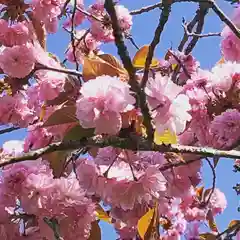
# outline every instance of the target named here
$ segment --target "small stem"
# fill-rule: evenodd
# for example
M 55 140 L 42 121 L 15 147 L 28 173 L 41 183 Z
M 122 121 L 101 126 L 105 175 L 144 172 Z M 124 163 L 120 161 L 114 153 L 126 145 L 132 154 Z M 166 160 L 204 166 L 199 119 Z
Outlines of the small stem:
M 35 71 L 42 70 L 48 70 L 57 72 L 62 73 L 63 73 L 76 76 L 78 77 L 82 77 L 82 75 L 83 77 L 82 72 L 76 71 L 78 70 L 64 69 L 65 68 L 60 69 L 47 66 L 41 65 L 35 67 Z
M 157 46 L 159 44 L 161 35 L 168 20 L 170 14 L 171 8 L 171 4 L 168 0 L 164 0 L 162 4 L 163 6 L 163 8 L 160 16 L 158 25 L 155 31 L 154 37 L 149 47 L 149 49 L 147 57 L 145 64 L 143 78 L 141 84 L 141 88 L 144 89 L 146 85 L 148 78 L 149 71 L 152 60 L 154 53 L 155 49 Z
M 216 185 L 216 173 L 214 167 L 211 162 L 208 158 L 205 158 L 209 165 L 212 171 L 213 178 L 211 192 L 210 192 L 207 200 L 206 203 L 207 204 L 210 202 L 212 195 L 214 192 Z
M 13 127 L 15 126 L 11 127 L 0 130 L 0 135 L 3 134 L 8 133 L 13 131 L 18 130 L 21 128 L 19 127 Z
M 105 22 L 101 19 L 91 14 L 83 9 L 82 9 L 78 7 L 76 7 L 77 10 L 87 16 L 99 22 L 103 23 Z
M 157 8 L 161 8 L 162 7 L 162 3 L 160 3 L 162 2 L 151 5 L 140 8 L 142 9 L 134 10 L 130 11 L 130 14 L 133 15 L 138 15 L 144 13 L 146 13 Z

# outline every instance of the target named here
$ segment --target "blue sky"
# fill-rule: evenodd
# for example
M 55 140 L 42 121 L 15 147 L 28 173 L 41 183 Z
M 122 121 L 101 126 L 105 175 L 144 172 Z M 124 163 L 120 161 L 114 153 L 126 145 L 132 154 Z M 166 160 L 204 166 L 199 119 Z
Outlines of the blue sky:
M 237 211 L 237 207 L 239 203 L 239 199 L 232 187 L 238 182 L 240 182 L 239 174 L 233 173 L 233 162 L 229 159 L 221 159 L 217 167 L 217 187 L 221 189 L 226 195 L 228 202 L 228 206 L 223 215 L 222 215 L 217 218 L 217 222 L 220 230 L 224 230 L 231 219 L 239 219 L 239 214 Z M 165 31 L 162 35 L 160 43 L 156 51 L 156 56 L 160 58 L 164 56 L 166 50 L 172 46 L 174 50 L 177 47 L 183 35 L 183 30 L 181 25 L 182 17 L 189 21 L 192 19 L 197 8 L 197 4 L 191 3 L 182 3 L 173 5 L 172 12 Z M 159 10 L 155 10 L 150 13 L 146 13 L 139 16 L 135 16 L 133 20 L 134 22 L 132 33 L 134 39 L 139 46 L 150 43 L 154 34 L 155 29 L 157 25 L 159 16 Z M 219 45 L 220 41 L 220 37 L 213 37 L 200 40 L 192 54 L 201 62 L 201 67 L 207 69 L 214 65 L 220 58 L 220 50 Z M 70 38 L 68 34 L 63 31 L 59 31 L 57 34 L 48 36 L 48 51 L 58 55 L 60 59 L 64 59 L 64 52 L 69 42 Z M 204 32 L 217 32 L 221 31 L 223 24 L 218 18 L 212 10 L 207 17 Z M 119 2 L 131 10 L 140 8 L 157 2 L 157 0 L 120 0 Z M 108 224 L 102 223 L 102 240 L 110 239 L 116 239 L 116 235 L 112 229 Z M 18 131 L 0 136 L 0 144 L 11 139 L 22 139 L 24 136 L 24 131 Z M 212 176 L 210 168 L 204 165 L 203 169 L 204 183 L 206 186 L 210 187 L 212 183 Z M 218 3 L 224 12 L 230 15 L 232 10 L 232 6 L 229 3 L 219 0 Z M 113 44 L 109 44 L 102 47 L 103 51 L 117 56 L 116 48 Z M 133 56 L 136 50 L 128 41 L 127 44 L 130 54 Z M 86 6 L 95 1 L 86 0 L 85 2 Z

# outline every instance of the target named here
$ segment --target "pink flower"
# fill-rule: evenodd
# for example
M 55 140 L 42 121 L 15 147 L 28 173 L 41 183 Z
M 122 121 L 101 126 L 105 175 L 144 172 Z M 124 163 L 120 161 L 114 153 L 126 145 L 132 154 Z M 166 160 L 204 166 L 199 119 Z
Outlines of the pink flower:
M 53 179 L 53 176 L 46 173 L 34 173 L 29 175 L 24 184 L 23 195 L 21 199 L 23 203 L 23 208 L 28 212 L 36 214 L 41 218 L 46 216 L 58 219 L 61 230 L 61 234 L 64 239 L 87 239 L 89 236 L 91 223 L 94 219 L 94 214 L 95 206 L 90 199 L 85 197 L 85 191 L 80 188 L 78 181 L 75 177 L 71 176 L 67 178 Z M 44 229 L 44 225 L 39 221 L 40 232 L 43 236 L 47 237 L 50 233 Z
M 24 151 L 27 152 L 30 150 L 33 150 L 47 146 L 51 142 L 53 138 L 52 134 L 49 133 L 46 128 L 40 128 L 36 127 L 34 130 L 34 127 L 30 127 L 29 130 L 28 134 L 24 141 Z
M 213 215 L 221 214 L 225 209 L 227 206 L 227 201 L 225 196 L 223 192 L 221 192 L 218 188 L 214 189 L 213 194 L 211 196 L 209 204 L 209 207 L 212 211 Z M 206 195 L 206 198 L 207 200 L 210 193 Z
M 51 174 L 51 172 L 48 166 L 40 159 L 36 161 L 28 161 L 7 166 L 3 169 L 2 174 L 3 183 L 1 187 L 2 188 L 4 193 L 10 195 L 16 196 L 20 196 L 22 192 L 22 190 L 24 186 L 23 182 L 27 179 L 30 174 L 39 172 L 39 173 L 43 172 L 47 172 Z
M 226 60 L 231 61 L 235 61 L 239 62 L 240 60 L 240 39 L 230 30 L 228 26 L 225 26 L 221 34 L 222 38 L 223 38 L 221 42 L 221 50 L 223 55 Z
M 132 16 L 130 14 L 128 9 L 121 5 L 116 5 L 115 8 L 119 23 L 119 25 L 123 32 L 124 31 L 129 31 L 131 28 L 133 23 L 132 22 Z
M 36 73 L 39 80 L 37 89 L 38 87 L 39 100 L 42 101 L 46 101 L 55 99 L 60 93 L 64 91 L 64 86 L 66 82 L 67 76 L 66 74 L 60 73 L 55 71 L 41 70 Z M 55 62 L 56 63 L 49 62 L 49 66 L 54 68 L 61 69 L 62 68 L 59 63 Z
M 88 18 L 91 23 L 91 32 L 94 37 L 99 41 L 109 42 L 114 40 L 112 26 L 108 23 L 109 19 L 109 17 L 104 8 L 104 3 L 103 1 L 99 1 L 99 2 L 92 5 L 90 7 L 88 11 L 94 16 L 99 18 L 102 22 L 96 20 L 92 18 Z M 124 6 L 120 5 L 116 5 L 115 7 L 119 23 L 121 29 L 124 33 L 128 33 L 130 31 L 132 24 L 132 17 L 129 12 Z
M 32 45 L 16 45 L 18 46 L 14 46 L 11 48 L 7 47 L 2 50 L 0 54 L 0 67 L 3 71 L 6 74 L 12 77 L 20 78 L 24 78 L 26 76 L 33 70 L 35 62 L 35 59 L 33 54 L 33 50 L 31 46 Z
M 134 174 L 137 179 L 134 180 L 132 171 L 128 163 L 123 162 L 118 162 L 114 164 L 107 173 L 107 177 L 105 177 L 108 166 L 102 165 L 98 167 L 91 161 L 84 160 L 80 163 L 77 168 L 78 178 L 81 186 L 86 189 L 88 194 L 91 195 L 96 194 L 102 198 L 104 202 L 113 206 L 121 208 L 125 211 L 134 208 L 135 204 L 150 203 L 153 198 L 159 198 L 166 190 L 166 180 L 162 174 L 157 167 L 153 166 L 149 166 L 145 171 L 141 171 L 134 170 Z
M 152 112 L 152 116 L 154 120 L 156 127 L 157 131 L 160 133 L 168 129 L 178 134 L 184 131 L 186 124 L 186 122 L 191 120 L 191 116 L 188 112 L 191 108 L 188 97 L 183 94 L 178 94 L 181 92 L 182 88 L 176 85 L 167 77 L 162 77 L 161 75 L 157 75 L 155 79 L 152 78 L 148 80 L 145 90 L 147 97 L 148 104 Z
M 0 112 L 0 122 L 4 124 L 6 124 L 10 123 L 24 127 L 33 121 L 34 117 L 33 113 L 30 108 L 28 108 L 27 104 L 27 100 L 24 95 L 20 92 L 19 93 L 14 95 L 15 96 L 10 96 L 6 95 L 0 98 L 1 99 Z
M 11 47 L 15 45 L 22 45 L 27 43 L 31 38 L 31 33 L 28 25 L 27 22 L 18 22 L 12 25 L 8 26 L 8 25 L 7 21 L 6 23 L 1 22 L 0 25 L 3 25 L 3 30 L 0 36 L 0 42 L 2 42 L 2 44 L 8 47 Z M 6 25 L 7 27 L 7 28 L 5 27 Z M 4 21 L 6 20 L 1 20 Z
M 115 77 L 101 76 L 87 82 L 83 85 L 80 91 L 81 95 L 76 103 L 77 109 L 76 114 L 83 128 L 95 128 L 95 132 L 98 134 L 102 133 L 111 134 L 115 134 L 121 129 L 122 125 L 121 113 L 125 112 L 132 109 L 134 104 L 135 100 L 130 94 L 129 90 L 130 86 L 126 83 L 121 81 Z
M 46 29 L 49 33 L 53 33 L 56 32 L 57 28 L 58 21 L 57 17 L 61 14 L 61 5 L 65 3 L 64 2 L 63 0 L 33 0 L 31 5 L 34 13 L 35 17 L 45 23 L 46 27 Z
M 219 90 L 227 92 L 229 90 L 233 83 L 233 80 L 234 76 L 238 75 L 240 72 L 239 67 L 240 69 L 240 64 L 238 63 L 226 62 L 226 63 L 218 65 L 212 68 L 212 76 L 209 80 L 209 82 L 216 92 L 216 90 Z
M 220 142 L 225 145 L 227 146 L 231 146 L 232 145 L 239 139 L 240 135 L 240 113 L 238 110 L 234 109 L 229 109 L 222 113 L 222 114 L 215 117 L 210 126 L 210 132 L 217 136 Z
M 1 18 L 0 21 L 0 26 L 1 30 L 0 37 L 0 42 L 6 41 L 5 40 L 5 33 L 7 32 L 8 28 L 8 22 L 5 20 Z

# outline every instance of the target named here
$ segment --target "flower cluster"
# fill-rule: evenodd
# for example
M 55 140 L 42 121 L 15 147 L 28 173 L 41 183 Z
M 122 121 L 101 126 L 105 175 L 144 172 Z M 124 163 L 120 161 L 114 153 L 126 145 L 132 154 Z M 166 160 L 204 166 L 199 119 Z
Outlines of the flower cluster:
M 169 152 L 170 146 L 166 145 L 165 140 L 184 145 L 199 147 L 211 147 L 223 150 L 233 149 L 240 143 L 240 40 L 227 25 L 221 33 L 221 44 L 222 60 L 209 70 L 203 69 L 198 61 L 192 55 L 169 49 L 164 59 L 158 61 L 157 66 L 151 67 L 146 79 L 146 85 L 142 84 L 143 69 L 132 69 L 125 69 L 117 59 L 101 52 L 102 45 L 120 39 L 114 39 L 112 19 L 104 7 L 105 0 L 97 0 L 88 6 L 81 0 L 74 1 L 54 0 L 6 1 L 2 0 L 0 4 L 1 11 L 0 28 L 0 71 L 3 77 L 0 81 L 0 124 L 26 129 L 26 135 L 23 141 L 12 140 L 4 143 L 0 152 L 0 166 L 2 166 L 0 180 L 0 238 L 5 240 L 29 239 L 50 240 L 59 235 L 59 239 L 70 240 L 76 239 L 87 240 L 91 234 L 98 234 L 96 228 L 99 220 L 107 220 L 115 229 L 121 240 L 134 240 L 140 235 L 139 220 L 153 209 L 160 235 L 158 240 L 193 239 L 198 239 L 201 231 L 201 224 L 213 222 L 216 215 L 222 214 L 227 206 L 227 201 L 223 192 L 215 187 L 208 189 L 202 187 L 202 168 L 203 162 L 200 155 L 177 152 Z M 62 62 L 53 54 L 46 50 L 46 41 L 47 33 L 56 33 L 59 28 L 71 34 L 71 40 L 65 52 L 66 59 Z M 119 27 L 122 37 L 131 37 L 132 16 L 128 9 L 116 2 L 114 6 Z M 232 21 L 236 26 L 240 26 L 240 6 L 235 9 Z M 158 141 L 163 142 L 159 152 L 154 150 Z M 72 149 L 72 143 L 79 143 L 80 149 Z M 99 208 L 102 204 L 108 206 L 109 212 Z M 76 70 L 67 69 L 68 65 L 76 65 Z M 235 168 L 239 169 L 239 159 L 235 159 Z M 153 133 L 153 141 L 148 133 Z M 137 55 L 145 52 L 140 49 Z M 215 235 L 216 229 L 210 228 Z M 89 28 L 84 30 L 85 23 Z M 152 129 L 146 129 L 150 124 Z

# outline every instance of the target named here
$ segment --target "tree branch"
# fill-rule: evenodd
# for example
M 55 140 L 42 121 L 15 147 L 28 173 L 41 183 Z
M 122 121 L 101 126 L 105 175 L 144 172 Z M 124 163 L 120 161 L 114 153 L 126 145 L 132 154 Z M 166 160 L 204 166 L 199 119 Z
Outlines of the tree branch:
M 240 31 L 236 26 L 224 13 L 216 3 L 214 0 L 209 0 L 209 2 L 211 5 L 212 10 L 216 13 L 221 20 L 222 21 L 233 31 L 238 38 L 240 38 Z
M 149 50 L 145 64 L 144 73 L 143 78 L 141 83 L 141 87 L 144 89 L 148 79 L 148 75 L 150 67 L 154 53 L 156 46 L 159 44 L 160 40 L 161 33 L 163 32 L 165 24 L 167 23 L 170 14 L 171 8 L 171 2 L 167 0 L 164 0 L 162 4 L 163 8 L 160 16 L 159 23 L 155 31 L 155 34 L 153 39 L 149 47 Z
M 148 107 L 146 103 L 146 96 L 144 92 L 140 87 L 137 81 L 136 76 L 136 70 L 133 65 L 126 46 L 125 45 L 122 32 L 119 26 L 115 8 L 112 0 L 105 0 L 105 5 L 104 3 L 105 8 L 109 15 L 111 19 L 113 31 L 113 34 L 115 39 L 115 43 L 118 50 L 118 53 L 123 63 L 123 64 L 129 75 L 129 83 L 131 87 L 131 90 L 137 94 L 136 98 L 137 102 L 137 107 L 140 106 L 143 116 L 143 124 L 146 126 L 148 138 L 153 139 L 153 132 L 154 134 L 153 128 L 151 122 L 151 118 Z
M 198 21 L 198 16 L 199 8 L 196 12 L 196 14 L 192 20 L 192 21 L 186 24 L 185 24 L 188 31 L 191 32 Z M 185 31 L 184 34 L 184 35 L 178 47 L 178 50 L 181 51 L 183 50 L 184 46 L 188 40 L 189 38 L 189 37 Z
M 160 3 L 162 2 L 151 5 L 140 8 L 142 9 L 134 10 L 130 11 L 131 16 L 132 15 L 136 15 L 148 12 L 157 8 L 161 8 L 162 7 L 162 3 Z
M 0 135 L 3 134 L 7 133 L 20 129 L 20 127 L 16 127 L 12 126 L 12 127 L 5 128 L 1 130 L 0 131 Z
M 216 33 L 210 33 L 202 34 L 198 34 L 195 32 L 189 31 L 188 24 L 186 24 L 183 20 L 183 24 L 182 25 L 184 29 L 184 31 L 188 37 L 191 37 L 204 38 L 208 37 L 221 36 L 221 33 L 220 32 Z
M 226 239 L 231 233 L 237 231 L 235 232 L 240 231 L 240 221 L 238 222 L 232 226 L 227 228 L 227 229 L 220 233 L 216 236 L 216 240 L 219 240 Z M 231 239 L 230 237 L 229 239 Z
M 157 145 L 143 138 L 138 137 L 136 138 L 127 138 L 111 137 L 105 138 L 101 136 L 97 136 L 86 139 L 86 138 L 80 140 L 68 141 L 59 142 L 53 143 L 43 148 L 36 150 L 30 152 L 17 157 L 8 158 L 4 158 L 0 160 L 0 168 L 10 164 L 28 160 L 35 160 L 44 155 L 56 151 L 72 150 L 87 147 L 96 147 L 103 148 L 109 146 L 122 149 L 126 149 L 136 151 L 147 151 L 166 152 L 185 153 L 192 154 L 196 156 L 199 161 L 199 156 L 210 157 L 216 156 L 235 159 L 240 157 L 240 151 L 232 150 L 228 151 L 202 147 L 188 146 L 180 145 L 176 144 L 168 145 L 163 144 L 161 145 Z M 197 161 L 196 160 L 191 161 Z
M 205 18 L 209 10 L 209 6 L 205 4 L 202 4 L 200 3 L 198 14 L 198 21 L 196 29 L 196 34 L 201 34 L 201 33 L 203 29 Z M 188 55 L 193 49 L 196 45 L 199 39 L 200 38 L 195 35 L 192 39 L 189 44 L 185 50 L 185 54 Z

